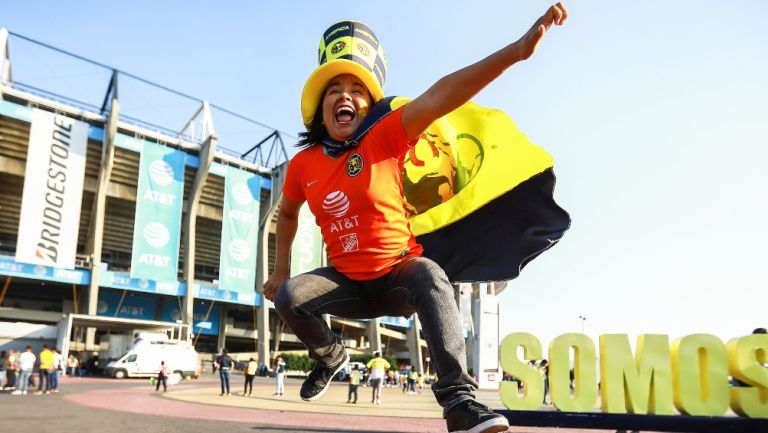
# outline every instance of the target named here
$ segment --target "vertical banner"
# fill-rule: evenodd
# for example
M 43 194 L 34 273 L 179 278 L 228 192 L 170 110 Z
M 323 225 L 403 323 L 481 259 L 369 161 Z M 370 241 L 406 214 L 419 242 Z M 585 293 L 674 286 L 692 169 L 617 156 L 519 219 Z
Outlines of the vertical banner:
M 141 152 L 133 240 L 130 277 L 153 280 L 161 282 L 178 282 L 177 273 L 183 196 L 185 152 L 154 143 L 145 141 Z
M 38 264 L 61 268 L 73 269 L 75 265 L 87 144 L 88 124 L 43 110 L 33 109 L 30 133 L 16 252 L 16 261 L 25 263 Z
M 259 175 L 232 167 L 228 167 L 225 182 L 225 189 L 220 260 L 219 287 L 222 289 L 235 291 L 239 293 L 253 294 L 255 287 L 255 273 L 259 225 L 261 179 Z
M 293 242 L 291 252 L 291 277 L 316 269 L 322 265 L 323 245 L 321 232 L 315 221 L 314 217 L 305 201 L 300 210 L 296 235 Z

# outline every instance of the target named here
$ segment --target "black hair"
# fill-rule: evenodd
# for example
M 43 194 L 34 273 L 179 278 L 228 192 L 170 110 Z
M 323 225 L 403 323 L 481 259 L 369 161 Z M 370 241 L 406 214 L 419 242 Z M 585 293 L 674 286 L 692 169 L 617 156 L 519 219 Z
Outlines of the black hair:
M 309 131 L 298 133 L 300 139 L 296 145 L 296 147 L 303 148 L 308 148 L 319 142 L 326 137 L 327 133 L 325 126 L 323 123 L 322 98 L 317 107 L 312 121 L 310 125 Z
M 761 327 L 760 328 L 756 328 L 753 332 L 753 334 L 764 334 L 768 333 L 766 329 Z

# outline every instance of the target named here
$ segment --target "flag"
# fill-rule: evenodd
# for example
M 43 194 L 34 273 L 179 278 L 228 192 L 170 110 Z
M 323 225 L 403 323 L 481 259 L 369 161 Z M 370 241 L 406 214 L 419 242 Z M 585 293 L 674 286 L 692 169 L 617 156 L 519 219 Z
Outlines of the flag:
M 543 148 L 532 143 L 503 111 L 481 107 L 473 103 L 467 103 L 434 122 L 422 135 L 415 146 L 405 156 L 403 162 L 403 186 L 411 229 L 424 248 L 424 256 L 436 261 L 446 272 L 451 281 L 503 281 L 515 278 L 527 263 L 558 242 L 570 225 L 570 218 L 567 212 L 555 203 L 553 196 L 555 177 L 553 170 L 554 159 Z M 407 102 L 406 97 L 387 99 L 392 110 Z

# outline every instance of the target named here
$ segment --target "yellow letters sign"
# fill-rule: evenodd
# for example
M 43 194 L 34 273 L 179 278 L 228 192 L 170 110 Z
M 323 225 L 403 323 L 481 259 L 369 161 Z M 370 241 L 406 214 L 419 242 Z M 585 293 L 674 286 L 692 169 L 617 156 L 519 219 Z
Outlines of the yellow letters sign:
M 571 412 L 588 412 L 594 410 L 599 390 L 601 396 L 600 405 L 602 412 L 670 415 L 678 411 L 684 415 L 723 416 L 730 406 L 733 411 L 742 416 L 757 418 L 768 418 L 768 335 L 758 334 L 732 339 L 725 345 L 715 336 L 704 334 L 691 335 L 668 343 L 668 336 L 651 334 L 639 336 L 633 355 L 627 335 L 621 334 L 600 335 L 600 356 L 598 361 L 593 342 L 584 334 L 564 334 L 552 340 L 549 349 L 549 376 L 551 401 L 559 410 Z M 500 360 L 502 369 L 517 380 L 502 382 L 500 386 L 500 398 L 507 408 L 515 410 L 535 410 L 541 407 L 544 396 L 543 378 L 537 369 L 526 361 L 542 359 L 541 344 L 535 336 L 527 333 L 514 333 L 507 336 L 500 345 Z M 596 365 L 600 365 L 600 383 L 597 382 Z M 571 388 L 571 358 L 573 362 L 573 388 Z M 735 379 L 736 386 L 729 385 L 729 376 Z M 523 359 L 518 359 L 518 351 L 522 347 Z M 522 395 L 518 390 L 518 381 L 522 383 Z

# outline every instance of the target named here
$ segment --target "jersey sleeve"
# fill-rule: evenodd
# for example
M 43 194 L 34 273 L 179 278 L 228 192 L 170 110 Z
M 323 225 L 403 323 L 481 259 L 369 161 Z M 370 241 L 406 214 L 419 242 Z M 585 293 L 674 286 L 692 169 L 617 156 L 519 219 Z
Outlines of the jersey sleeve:
M 372 139 L 376 141 L 387 153 L 393 157 L 398 158 L 407 152 L 411 147 L 415 145 L 418 139 L 410 140 L 406 134 L 402 122 L 402 114 L 404 106 L 402 106 L 383 117 L 372 129 L 370 132 Z
M 301 182 L 299 177 L 301 162 L 301 151 L 289 162 L 284 181 L 283 190 L 282 189 L 283 196 L 292 201 L 302 202 L 306 200 L 305 194 L 301 186 Z

